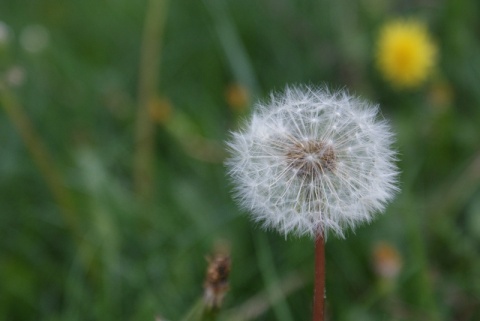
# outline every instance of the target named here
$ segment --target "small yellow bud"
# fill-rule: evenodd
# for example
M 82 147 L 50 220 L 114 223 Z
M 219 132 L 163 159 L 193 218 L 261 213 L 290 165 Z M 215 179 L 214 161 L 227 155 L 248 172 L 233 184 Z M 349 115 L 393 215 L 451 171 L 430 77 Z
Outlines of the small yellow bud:
M 374 268 L 376 272 L 380 277 L 388 279 L 393 279 L 397 277 L 401 269 L 402 265 L 402 261 L 401 256 L 397 249 L 392 245 L 385 242 L 381 242 L 376 244 L 373 251 L 373 258 Z
M 250 99 L 248 91 L 245 87 L 239 84 L 230 84 L 226 89 L 225 94 L 225 98 L 228 105 L 232 110 L 237 112 L 241 112 L 245 111 L 248 107 Z

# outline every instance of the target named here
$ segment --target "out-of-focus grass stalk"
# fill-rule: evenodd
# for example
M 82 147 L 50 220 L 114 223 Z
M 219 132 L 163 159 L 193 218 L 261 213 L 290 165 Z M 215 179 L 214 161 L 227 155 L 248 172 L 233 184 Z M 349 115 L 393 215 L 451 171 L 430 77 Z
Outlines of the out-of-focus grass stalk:
M 431 281 L 429 277 L 429 273 L 428 258 L 424 233 L 422 229 L 422 218 L 426 217 L 425 208 L 425 203 L 423 195 L 418 196 L 409 192 L 413 188 L 407 188 L 414 185 L 415 179 L 420 175 L 421 165 L 425 159 L 419 159 L 417 154 L 411 152 L 404 155 L 415 155 L 415 160 L 405 158 L 405 163 L 414 164 L 410 171 L 406 172 L 403 178 L 403 191 L 398 200 L 398 204 L 406 204 L 402 209 L 403 216 L 405 220 L 405 228 L 407 235 L 408 242 L 408 247 L 411 252 L 412 262 L 415 262 L 416 268 L 411 276 L 414 280 L 416 289 L 416 296 L 418 303 L 428 315 L 428 320 L 436 321 L 442 320 L 440 311 L 440 307 L 437 302 Z M 416 207 L 409 206 L 414 203 Z
M 186 314 L 180 321 L 213 321 L 218 319 L 219 309 L 210 309 L 207 307 L 203 298 L 198 299 L 191 307 Z
M 228 12 L 227 5 L 224 0 L 204 0 L 205 5 L 214 20 L 216 30 L 226 58 L 238 83 L 246 86 L 250 94 L 254 97 L 258 94 L 259 88 L 258 82 L 255 75 L 254 69 L 244 46 Z
M 204 309 L 205 304 L 202 298 L 198 299 L 186 314 L 181 320 L 182 321 L 199 321 L 201 320 Z
M 242 321 L 255 320 L 271 308 L 272 304 L 276 304 L 280 300 L 284 300 L 284 298 L 308 284 L 307 280 L 303 276 L 307 272 L 292 272 L 292 273 L 283 278 L 276 286 L 274 290 L 267 291 L 265 290 L 253 296 L 241 305 L 226 312 L 226 316 L 221 320 L 236 321 Z M 275 295 L 272 298 L 271 294 Z
M 161 47 L 167 15 L 168 0 L 148 0 L 146 15 L 141 47 L 139 69 L 138 96 L 138 104 L 136 124 L 135 151 L 133 163 L 133 175 L 134 185 L 138 199 L 142 201 L 148 201 L 153 194 L 154 164 L 154 122 L 150 116 L 149 109 L 150 102 L 156 97 L 159 75 L 159 70 L 161 58 Z
M 65 223 L 76 243 L 83 263 L 87 266 L 90 259 L 91 252 L 81 238 L 78 221 L 78 216 L 75 209 L 73 198 L 68 190 L 64 185 L 61 175 L 55 167 L 53 159 L 49 153 L 41 139 L 41 137 L 35 130 L 26 112 L 16 98 L 13 92 L 4 84 L 0 82 L 0 102 L 7 115 L 20 134 L 26 147 L 32 156 L 34 162 L 38 168 L 62 214 Z
M 419 302 L 428 314 L 428 320 L 435 321 L 442 320 L 439 311 L 432 287 L 431 281 L 429 277 L 428 262 L 421 222 L 419 218 L 426 215 L 413 209 L 410 210 L 407 210 L 408 232 L 412 252 L 419 266 L 419 268 L 416 281 L 417 285 L 416 287 L 418 291 L 417 295 Z M 421 203 L 419 200 L 417 204 Z
M 277 320 L 282 321 L 293 321 L 294 319 L 283 294 L 280 294 L 275 292 L 280 282 L 276 272 L 271 251 L 266 236 L 262 234 L 258 234 L 255 239 L 255 243 L 257 258 L 259 263 L 262 276 L 266 285 L 267 291 Z
M 480 151 L 478 151 L 471 160 L 460 173 L 454 173 L 454 180 L 450 179 L 433 192 L 428 205 L 431 210 L 431 217 L 434 219 L 441 217 L 449 221 L 446 223 L 451 223 L 455 218 L 452 214 L 461 212 L 461 206 L 467 202 L 470 197 L 474 194 L 477 189 L 480 182 Z
M 20 134 L 28 150 L 31 154 L 35 163 L 38 167 L 54 198 L 58 204 L 64 217 L 66 223 L 71 229 L 76 231 L 76 216 L 72 199 L 63 184 L 61 176 L 53 165 L 52 158 L 45 147 L 40 137 L 36 132 L 28 116 L 21 105 L 19 104 L 14 95 L 5 85 L 0 84 L 0 97 L 3 108 L 14 125 Z

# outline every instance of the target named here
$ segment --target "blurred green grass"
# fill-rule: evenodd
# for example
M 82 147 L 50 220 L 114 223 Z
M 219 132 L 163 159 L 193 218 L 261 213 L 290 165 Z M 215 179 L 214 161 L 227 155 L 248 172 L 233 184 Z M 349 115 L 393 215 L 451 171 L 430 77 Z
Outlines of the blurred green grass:
M 231 108 L 225 94 L 234 83 L 244 86 L 253 100 L 266 98 L 270 90 L 278 90 L 291 83 L 326 84 L 334 88 L 345 88 L 381 104 L 383 114 L 391 121 L 397 133 L 402 192 L 378 220 L 349 234 L 346 240 L 329 239 L 327 243 L 327 307 L 330 320 L 480 320 L 480 312 L 480 28 L 480 5 L 475 1 L 305 1 L 268 0 L 258 1 L 173 1 L 169 2 L 154 95 L 169 102 L 172 114 L 154 123 L 151 198 L 139 199 L 134 182 L 134 156 L 138 147 L 137 130 L 139 70 L 144 24 L 150 1 L 0 1 L 0 19 L 9 27 L 9 38 L 0 48 L 0 74 L 2 81 L 0 121 L 0 320 L 152 320 L 159 314 L 170 320 L 180 320 L 201 295 L 207 255 L 219 239 L 231 245 L 233 263 L 230 288 L 220 318 L 228 321 L 260 293 L 267 308 L 258 320 L 302 320 L 310 318 L 313 270 L 313 244 L 307 239 L 289 239 L 258 229 L 233 203 L 222 163 L 224 139 L 248 111 Z M 435 74 L 423 87 L 409 91 L 395 91 L 381 79 L 372 62 L 375 38 L 382 23 L 399 15 L 425 18 L 439 48 L 440 60 Z M 386 286 L 375 270 L 373 248 L 380 242 L 387 242 L 399 251 L 403 263 L 399 277 Z M 49 155 L 43 170 L 8 110 L 12 101 L 24 110 L 35 138 Z M 275 296 L 291 277 L 299 281 L 299 287 L 276 300 Z M 28 29 L 35 39 L 47 37 L 39 50 L 29 50 Z M 62 181 L 47 181 L 52 170 Z M 61 190 L 59 197 L 52 193 L 52 184 Z

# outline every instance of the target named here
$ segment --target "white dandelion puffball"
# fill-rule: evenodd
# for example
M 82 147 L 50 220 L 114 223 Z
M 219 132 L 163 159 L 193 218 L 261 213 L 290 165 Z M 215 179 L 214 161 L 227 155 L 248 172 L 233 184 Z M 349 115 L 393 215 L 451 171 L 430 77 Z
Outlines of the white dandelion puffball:
M 387 122 L 378 118 L 378 106 L 374 106 L 343 91 L 333 93 L 324 88 L 316 89 L 305 87 L 287 87 L 283 93 L 272 95 L 269 103 L 256 105 L 254 113 L 241 131 L 234 132 L 231 140 L 228 144 L 231 155 L 226 164 L 235 187 L 235 195 L 241 206 L 250 211 L 252 218 L 267 228 L 273 228 L 284 234 L 307 235 L 314 237 L 332 232 L 344 238 L 344 228 L 353 228 L 360 223 L 371 221 L 375 213 L 382 211 L 395 194 L 398 171 L 395 162 L 395 152 L 390 148 L 394 137 Z

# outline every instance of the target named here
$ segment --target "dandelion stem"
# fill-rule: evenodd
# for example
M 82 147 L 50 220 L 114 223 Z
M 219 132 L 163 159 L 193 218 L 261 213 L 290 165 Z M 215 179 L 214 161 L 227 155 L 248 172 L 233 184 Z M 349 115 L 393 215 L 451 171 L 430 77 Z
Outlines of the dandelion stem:
M 318 235 L 315 242 L 315 272 L 314 295 L 313 321 L 324 321 L 324 312 L 325 290 L 325 244 L 324 240 L 323 235 Z

